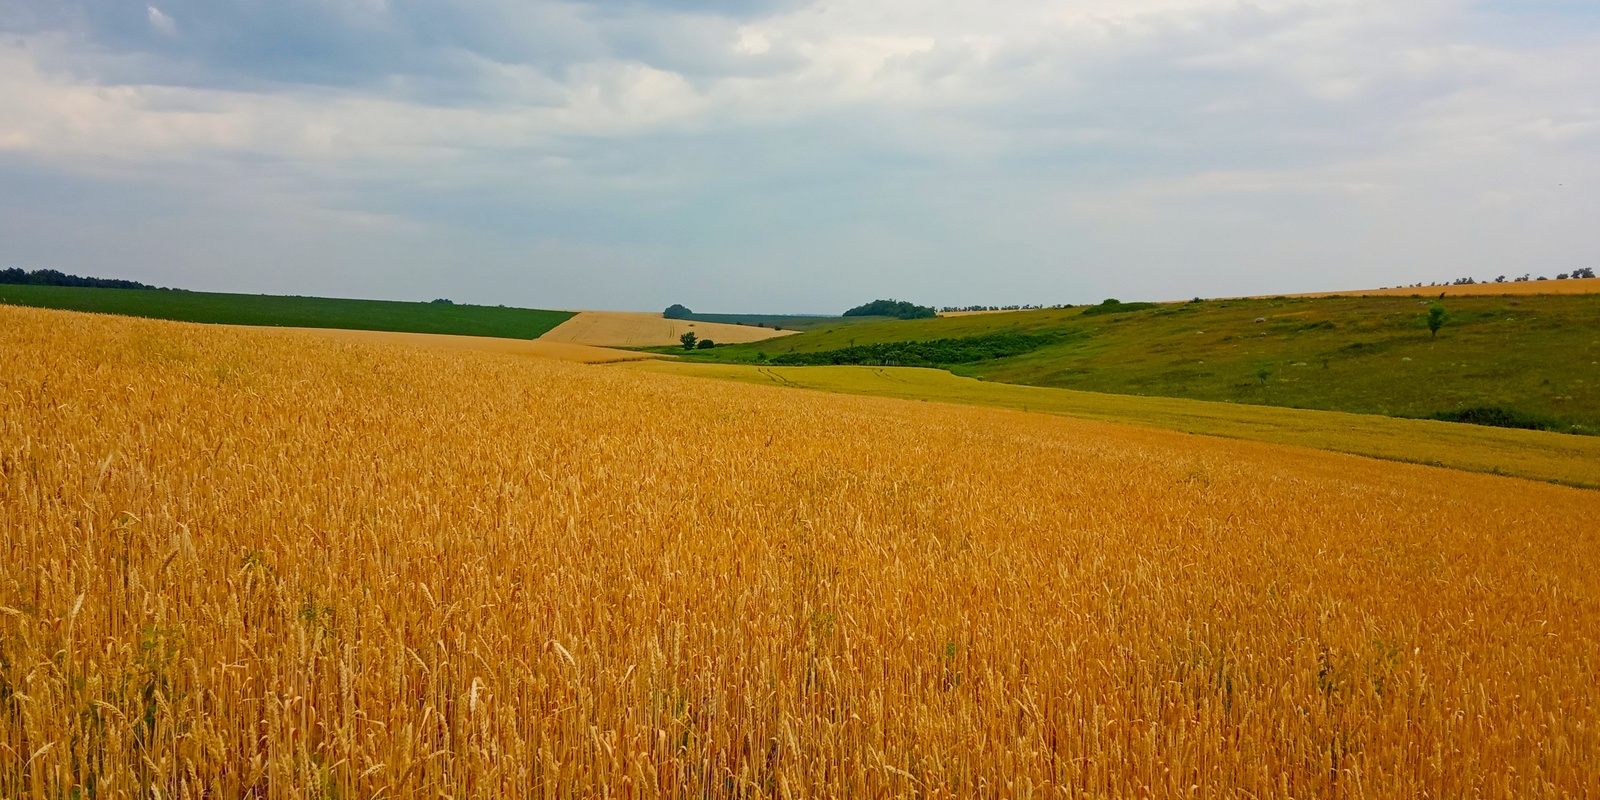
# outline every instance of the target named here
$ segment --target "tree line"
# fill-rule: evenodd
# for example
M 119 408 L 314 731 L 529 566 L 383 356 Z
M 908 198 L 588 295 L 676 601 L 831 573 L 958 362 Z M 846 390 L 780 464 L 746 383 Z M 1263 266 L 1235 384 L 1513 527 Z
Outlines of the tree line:
M 41 269 L 30 272 L 17 268 L 0 269 L 0 284 L 17 285 L 58 286 L 68 287 L 179 291 L 183 290 L 155 286 L 129 280 L 85 277 L 63 273 L 52 269 Z

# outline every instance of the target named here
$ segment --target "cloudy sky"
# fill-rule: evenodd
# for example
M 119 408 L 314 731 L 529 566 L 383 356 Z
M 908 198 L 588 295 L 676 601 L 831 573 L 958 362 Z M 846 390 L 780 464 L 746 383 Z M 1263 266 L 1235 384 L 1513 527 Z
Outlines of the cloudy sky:
M 651 310 L 679 301 L 701 311 L 834 312 L 880 295 L 933 304 L 1050 303 L 1345 289 L 1496 275 L 1551 274 L 1600 261 L 1600 1 L 1566 0 L 486 0 L 0 0 L 0 267 L 45 268 L 208 290 Z

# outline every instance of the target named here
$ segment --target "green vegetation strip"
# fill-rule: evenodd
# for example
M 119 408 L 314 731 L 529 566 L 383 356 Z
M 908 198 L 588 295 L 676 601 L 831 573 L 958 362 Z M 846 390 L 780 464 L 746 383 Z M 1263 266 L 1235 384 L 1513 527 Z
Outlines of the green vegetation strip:
M 1525 478 L 1587 488 L 1600 488 L 1600 438 L 1537 431 L 1495 428 L 1446 422 L 1168 398 L 1140 397 L 984 382 L 931 369 L 842 366 L 812 367 L 773 367 L 654 361 L 636 362 L 627 366 L 657 372 L 850 394 L 997 407 L 1156 427 L 1184 432 L 1314 448 L 1390 460 Z
M 1024 354 L 1058 341 L 1059 336 L 1016 333 L 1003 333 L 985 336 L 944 339 L 924 342 L 888 342 L 812 353 L 790 353 L 771 358 L 768 363 L 777 366 L 864 365 L 873 366 L 911 366 L 926 367 L 970 363 Z
M 323 298 L 21 285 L 0 285 L 0 303 L 193 322 L 264 326 L 328 328 L 536 339 L 572 316 L 574 312 L 484 306 Z

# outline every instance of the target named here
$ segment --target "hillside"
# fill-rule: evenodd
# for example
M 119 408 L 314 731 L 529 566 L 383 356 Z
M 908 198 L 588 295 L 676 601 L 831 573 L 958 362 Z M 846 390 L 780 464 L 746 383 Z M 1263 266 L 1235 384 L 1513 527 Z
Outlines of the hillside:
M 1271 298 L 1167 304 L 1120 313 L 1096 313 L 1098 308 L 1054 309 L 902 321 L 810 332 L 782 340 L 694 354 L 697 359 L 752 363 L 784 359 L 785 354 L 844 354 L 848 349 L 897 342 L 929 342 L 1024 334 L 1049 341 L 1026 353 L 948 365 L 956 374 L 1003 382 L 1125 394 L 1162 396 L 1412 417 L 1489 406 L 1508 408 L 1557 430 L 1600 432 L 1600 294 L 1432 298 L 1384 297 Z M 1425 321 L 1429 307 L 1436 300 L 1450 312 L 1438 337 L 1431 336 Z
M 263 326 L 327 328 L 536 339 L 572 316 L 573 312 L 476 305 L 261 295 L 27 285 L 0 285 L 0 304 L 40 307 L 192 322 Z

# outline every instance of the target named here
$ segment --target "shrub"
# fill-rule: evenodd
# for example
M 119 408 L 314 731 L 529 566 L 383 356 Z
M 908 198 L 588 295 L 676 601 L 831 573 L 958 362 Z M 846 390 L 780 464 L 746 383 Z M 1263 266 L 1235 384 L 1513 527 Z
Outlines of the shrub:
M 1437 420 L 1495 427 L 1540 430 L 1568 431 L 1571 426 L 1555 418 L 1498 406 L 1480 406 L 1456 410 L 1435 412 L 1431 418 Z
M 1087 308 L 1081 315 L 1086 316 L 1093 316 L 1134 312 L 1155 307 L 1155 303 L 1146 302 L 1124 303 L 1114 298 L 1109 298 L 1098 305 Z

